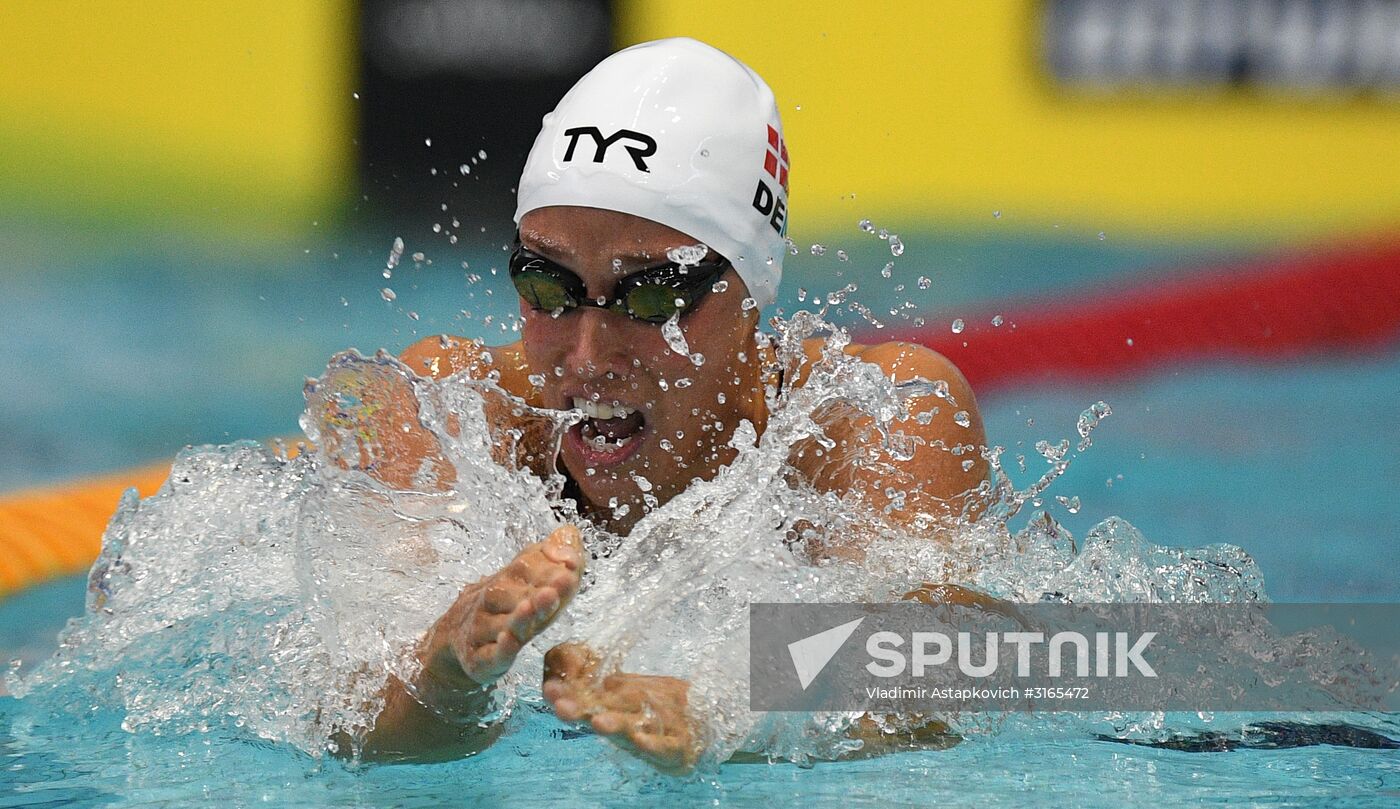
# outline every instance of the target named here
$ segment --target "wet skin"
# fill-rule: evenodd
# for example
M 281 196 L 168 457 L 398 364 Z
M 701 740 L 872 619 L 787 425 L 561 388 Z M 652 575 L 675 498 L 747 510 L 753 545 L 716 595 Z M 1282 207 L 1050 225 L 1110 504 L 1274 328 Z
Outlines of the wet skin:
M 678 321 L 690 351 L 705 356 L 700 366 L 670 348 L 659 326 L 588 306 L 557 315 L 520 304 L 524 323 L 520 342 L 487 350 L 464 339 L 430 337 L 407 349 L 402 358 L 417 373 L 439 378 L 463 371 L 476 378 L 495 374 L 501 387 L 536 406 L 570 410 L 576 397 L 635 409 L 644 420 L 622 451 L 597 452 L 576 425 L 562 443 L 558 467 L 578 484 L 583 515 L 622 536 L 651 508 L 665 503 L 696 479 L 709 480 L 736 455 L 727 443 L 740 420 L 748 419 L 761 434 L 766 424 L 764 360 L 756 341 L 758 310 L 744 308 L 747 289 L 731 267 L 719 286 Z M 582 547 L 570 527 L 525 550 L 505 569 L 465 588 L 458 600 L 427 634 L 418 651 L 424 672 L 415 684 L 391 683 L 379 722 L 365 740 L 364 753 L 376 757 L 449 758 L 479 751 L 494 738 L 469 720 L 484 713 L 491 685 L 509 666 L 521 647 L 552 621 L 576 591 L 583 566 Z M 911 459 L 862 467 L 832 462 L 849 453 L 871 451 L 870 418 L 832 410 L 818 418 L 837 449 L 817 454 L 814 444 L 794 446 L 791 459 L 794 472 L 820 491 L 863 490 L 870 505 L 891 521 L 907 523 L 919 512 L 947 518 L 976 514 L 988 468 L 974 448 L 986 443 L 975 401 L 960 373 L 945 358 L 919 345 L 890 343 L 845 349 L 900 381 L 917 377 L 947 380 L 956 408 L 941 400 L 917 403 L 914 413 L 942 405 L 926 425 L 911 419 L 902 430 L 923 442 Z M 686 700 L 688 685 L 683 679 L 600 670 L 595 654 L 576 643 L 548 654 L 544 694 L 565 721 L 580 721 L 668 773 L 686 772 L 702 754 Z M 664 225 L 621 213 L 581 207 L 553 207 L 530 212 L 519 223 L 522 244 L 579 275 L 592 297 L 611 297 L 618 278 L 666 261 L 667 251 L 698 241 Z M 384 435 L 405 435 L 400 470 L 418 469 L 418 459 L 437 457 L 428 433 L 385 430 Z M 820 339 L 806 344 L 808 362 L 789 370 L 787 384 L 801 385 L 821 349 Z M 824 552 L 860 558 L 859 542 L 831 542 Z M 891 485 L 909 493 L 902 508 L 892 508 L 882 492 Z M 393 486 L 409 484 L 389 468 L 377 473 Z M 542 446 L 525 448 L 536 463 L 551 454 Z M 490 418 L 508 429 L 512 416 L 503 409 Z M 969 426 L 954 423 L 956 409 L 968 412 Z M 406 398 L 392 420 L 414 422 L 403 418 Z

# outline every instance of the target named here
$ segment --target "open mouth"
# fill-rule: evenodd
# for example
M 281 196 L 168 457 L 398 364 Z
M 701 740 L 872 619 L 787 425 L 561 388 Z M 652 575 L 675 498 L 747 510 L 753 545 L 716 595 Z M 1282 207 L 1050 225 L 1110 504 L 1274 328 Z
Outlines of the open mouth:
M 575 396 L 572 400 L 573 408 L 582 412 L 586 418 L 569 430 L 570 437 L 576 439 L 578 450 L 588 464 L 594 466 L 603 466 L 618 463 L 631 455 L 640 443 L 645 427 L 645 418 L 640 410 L 617 403 L 594 402 Z

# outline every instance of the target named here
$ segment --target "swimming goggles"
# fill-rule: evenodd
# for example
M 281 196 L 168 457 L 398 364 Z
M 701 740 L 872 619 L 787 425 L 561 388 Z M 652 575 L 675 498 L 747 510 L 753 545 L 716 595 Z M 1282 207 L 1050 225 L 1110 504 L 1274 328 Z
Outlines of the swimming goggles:
M 660 324 L 695 307 L 730 265 L 723 258 L 684 266 L 671 262 L 647 268 L 619 279 L 612 298 L 593 300 L 587 296 L 586 285 L 577 274 L 519 244 L 509 259 L 510 276 L 521 298 L 534 309 L 545 311 L 566 311 L 586 306 L 620 312 L 638 320 Z

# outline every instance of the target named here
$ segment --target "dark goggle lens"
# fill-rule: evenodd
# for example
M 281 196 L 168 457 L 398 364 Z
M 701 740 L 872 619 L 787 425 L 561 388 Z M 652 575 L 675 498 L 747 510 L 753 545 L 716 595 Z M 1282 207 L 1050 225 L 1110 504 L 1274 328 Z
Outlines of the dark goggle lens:
M 525 270 L 513 274 L 512 279 L 521 298 L 535 309 L 552 311 L 558 309 L 575 307 L 578 303 L 569 292 L 563 280 L 548 273 L 530 270 Z
M 663 284 L 653 283 L 643 283 L 627 291 L 625 298 L 626 308 L 631 316 L 654 323 L 663 323 L 679 312 L 685 311 L 691 304 L 691 296 L 682 291 Z

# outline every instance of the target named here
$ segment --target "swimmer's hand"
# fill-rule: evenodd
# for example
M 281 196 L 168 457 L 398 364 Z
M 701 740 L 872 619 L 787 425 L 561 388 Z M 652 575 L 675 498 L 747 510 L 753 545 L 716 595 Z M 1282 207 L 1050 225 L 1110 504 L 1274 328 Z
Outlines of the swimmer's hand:
M 1015 603 L 997 598 L 959 585 L 924 583 L 918 588 L 903 595 L 901 600 L 916 601 L 929 606 L 947 605 L 972 608 L 983 613 L 994 613 L 1014 621 L 1030 632 L 1037 629 L 1030 620 L 1018 610 Z
M 499 572 L 464 590 L 459 599 L 434 629 L 430 642 L 439 637 L 444 651 L 448 651 L 466 676 L 480 685 L 490 685 L 507 671 L 524 645 L 550 624 L 577 591 L 584 566 L 584 551 L 580 533 L 574 525 L 563 525 L 543 541 L 527 547 Z
M 546 654 L 543 693 L 553 706 L 558 718 L 570 722 L 588 722 L 595 731 L 665 774 L 684 775 L 693 770 L 702 752 L 696 725 L 688 706 L 689 683 L 679 678 L 623 673 L 602 674 L 598 657 L 583 644 L 567 643 L 555 647 Z
M 419 648 L 420 673 L 410 685 L 392 677 L 384 696 L 384 706 L 373 727 L 358 746 L 363 756 L 370 759 L 412 761 L 450 760 L 480 752 L 494 741 L 500 726 L 480 727 L 480 719 L 491 710 L 493 683 L 510 668 L 521 648 L 552 622 L 577 591 L 584 564 L 583 542 L 576 526 L 563 525 L 543 541 L 526 547 L 500 571 L 464 588 L 454 604 L 430 629 Z M 346 753 L 351 749 L 347 738 L 338 745 Z
M 928 605 L 947 605 L 973 607 L 1004 614 L 1004 610 L 1012 609 L 1010 603 L 960 585 L 925 583 L 916 589 L 904 594 L 901 599 L 916 601 Z

